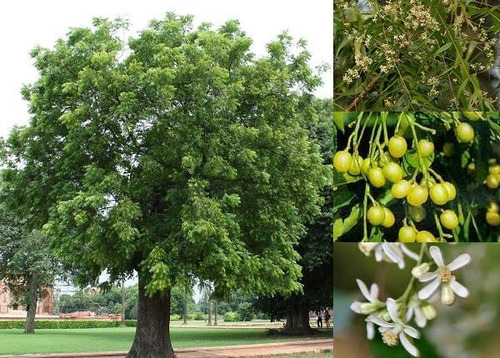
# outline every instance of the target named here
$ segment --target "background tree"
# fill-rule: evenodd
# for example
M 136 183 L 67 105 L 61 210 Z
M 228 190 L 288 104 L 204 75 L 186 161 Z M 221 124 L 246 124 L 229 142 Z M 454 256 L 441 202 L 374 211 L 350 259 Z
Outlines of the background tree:
M 331 235 L 332 231 L 332 206 L 333 200 L 331 187 L 332 181 L 328 185 L 322 188 L 321 195 L 324 200 L 321 210 L 321 215 L 317 217 L 314 223 L 308 225 L 306 235 L 300 241 L 297 250 L 301 256 L 299 263 L 302 268 L 303 276 L 300 281 L 303 286 L 303 292 L 287 296 L 279 295 L 275 297 L 260 297 L 255 304 L 256 308 L 269 314 L 272 319 L 280 319 L 286 316 L 286 323 L 283 331 L 287 334 L 305 334 L 310 333 L 311 329 L 309 321 L 309 311 L 315 311 L 325 307 L 333 307 L 333 243 Z M 319 144 L 324 163 L 331 163 L 333 152 L 333 121 L 332 116 L 333 104 L 331 99 L 315 100 L 315 107 L 318 114 L 318 119 L 310 129 L 311 138 L 317 140 Z
M 64 260 L 74 266 L 78 284 L 91 284 L 106 268 L 113 283 L 137 271 L 139 278 L 138 324 L 133 345 L 127 358 L 174 357 L 169 335 L 170 292 L 178 277 L 196 277 L 213 282 L 215 292 L 226 292 L 239 288 L 261 294 L 296 292 L 301 274 L 295 247 L 305 228 L 304 224 L 319 212 L 317 187 L 324 185 L 326 171 L 316 144 L 309 140 L 306 126 L 314 116 L 311 91 L 321 82 L 308 65 L 310 56 L 303 41 L 295 43 L 284 33 L 267 46 L 267 54 L 259 59 L 249 51 L 251 41 L 233 20 L 216 29 L 204 23 L 194 30 L 191 18 L 167 14 L 163 20 L 153 22 L 124 48 L 117 34 L 125 24 L 96 18 L 93 28 L 74 28 L 51 49 L 36 48 L 32 53 L 40 78 L 22 91 L 30 103 L 31 120 L 29 126 L 12 132 L 7 144 L 8 158 L 3 175 L 3 199 L 9 208 L 21 216 L 28 211 L 33 215 L 30 225 L 44 225 L 46 232 L 54 238 L 54 248 Z
M 35 333 L 35 318 L 38 299 L 44 298 L 48 289 L 52 287 L 56 277 L 60 272 L 60 266 L 49 248 L 50 240 L 39 229 L 26 233 L 25 224 L 17 221 L 0 210 L 0 278 L 8 288 L 14 300 L 25 308 L 27 313 L 24 333 Z

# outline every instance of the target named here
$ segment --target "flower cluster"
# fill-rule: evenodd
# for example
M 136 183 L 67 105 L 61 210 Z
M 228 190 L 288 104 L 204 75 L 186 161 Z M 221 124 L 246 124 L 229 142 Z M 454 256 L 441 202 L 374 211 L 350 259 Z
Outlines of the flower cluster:
M 354 301 L 350 307 L 356 313 L 367 316 L 365 320 L 368 340 L 375 339 L 377 327 L 382 341 L 389 346 L 396 346 L 400 343 L 408 353 L 414 357 L 419 357 L 419 352 L 413 340 L 420 338 L 420 331 L 411 325 L 412 319 L 418 328 L 424 328 L 428 322 L 436 317 L 436 310 L 431 302 L 434 302 L 433 297 L 440 291 L 440 302 L 445 305 L 452 305 L 455 301 L 455 295 L 464 298 L 468 296 L 469 292 L 464 286 L 457 282 L 454 271 L 468 264 L 471 259 L 469 254 L 461 254 L 449 264 L 445 264 L 441 250 L 438 246 L 431 246 L 428 251 L 432 261 L 422 262 L 426 248 L 424 243 L 419 256 L 401 244 L 378 243 L 380 244 L 360 244 L 360 250 L 367 255 L 374 251 L 377 262 L 382 260 L 397 263 L 400 268 L 405 266 L 401 262 L 404 253 L 419 261 L 412 271 L 413 277 L 403 295 L 396 299 L 389 297 L 385 301 L 379 297 L 380 288 L 374 282 L 369 288 L 359 279 L 355 280 L 366 302 Z M 418 282 L 427 284 L 420 289 L 416 287 Z M 430 271 L 432 267 L 436 267 L 434 271 Z

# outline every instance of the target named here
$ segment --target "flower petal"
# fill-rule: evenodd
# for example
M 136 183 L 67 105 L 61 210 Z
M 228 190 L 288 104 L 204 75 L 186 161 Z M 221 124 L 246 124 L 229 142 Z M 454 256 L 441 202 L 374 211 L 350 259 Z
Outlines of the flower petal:
M 438 276 L 437 272 L 425 272 L 420 275 L 419 280 L 421 282 L 427 282 L 431 280 L 436 278 Z
M 372 299 L 371 302 L 372 302 L 378 299 L 379 291 L 378 285 L 374 283 L 371 286 L 370 291 L 370 295 Z
M 419 357 L 419 352 L 416 347 L 412 344 L 410 342 L 406 336 L 402 331 L 399 336 L 401 342 L 403 346 L 408 352 L 408 353 L 414 357 Z
M 415 321 L 418 327 L 419 326 L 421 328 L 425 327 L 427 321 L 420 307 L 416 307 L 418 308 L 415 308 Z
M 356 313 L 361 314 L 362 314 L 361 303 L 362 305 L 362 303 L 358 301 L 355 301 L 350 305 L 350 309 Z
M 419 256 L 419 255 L 410 250 L 403 244 L 401 244 L 400 247 L 403 252 L 404 253 L 411 258 L 416 261 L 418 261 L 420 257 Z
M 394 327 L 395 324 L 393 323 L 386 322 L 386 321 L 376 316 L 372 315 L 370 315 L 364 320 L 367 322 L 371 322 L 381 327 L 390 328 Z
M 370 292 L 369 292 L 367 287 L 364 283 L 364 282 L 358 279 L 356 279 L 356 281 L 361 292 L 365 298 L 371 302 L 372 302 L 371 295 L 370 297 Z
M 449 270 L 453 271 L 458 269 L 466 265 L 470 262 L 471 258 L 469 254 L 463 254 L 459 256 L 449 264 L 447 266 Z
M 441 250 L 437 246 L 433 246 L 429 248 L 429 252 L 431 256 L 437 265 L 440 267 L 444 266 L 444 262 Z
M 396 323 L 399 322 L 400 322 L 397 311 L 397 305 L 395 300 L 391 298 L 388 298 L 386 302 L 386 305 L 388 313 L 392 321 Z
M 375 328 L 373 322 L 368 322 L 366 323 L 367 337 L 370 341 L 371 340 L 375 337 Z
M 468 297 L 469 293 L 468 289 L 456 281 L 454 277 L 450 283 L 451 289 L 459 296 L 463 298 L 464 298 Z
M 405 326 L 403 330 L 405 333 L 412 337 L 417 339 L 420 338 L 420 332 L 416 329 L 410 326 Z
M 382 248 L 387 257 L 393 262 L 398 264 L 399 268 L 404 268 L 404 263 L 402 251 L 397 243 L 382 243 Z
M 436 290 L 442 282 L 437 278 L 429 284 L 423 288 L 418 292 L 418 298 L 422 300 L 428 299 Z
M 382 248 L 382 246 L 377 246 L 375 249 L 375 259 L 377 262 L 381 262 L 383 257 Z M 377 244 L 380 245 L 382 244 Z

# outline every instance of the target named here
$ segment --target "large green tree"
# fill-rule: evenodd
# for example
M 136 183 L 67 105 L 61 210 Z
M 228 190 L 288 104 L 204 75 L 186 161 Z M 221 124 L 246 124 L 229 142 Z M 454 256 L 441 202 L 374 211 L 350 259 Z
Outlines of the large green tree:
M 295 293 L 288 295 L 277 295 L 273 297 L 262 296 L 254 303 L 255 307 L 269 314 L 274 319 L 287 318 L 283 331 L 287 334 L 298 335 L 310 333 L 309 312 L 318 310 L 333 306 L 333 263 L 332 216 L 333 197 L 331 188 L 332 182 L 332 177 L 330 177 L 329 183 L 321 189 L 320 193 L 323 198 L 323 204 L 321 208 L 321 213 L 314 222 L 307 225 L 307 232 L 300 240 L 297 250 L 301 257 L 299 263 L 302 268 L 303 276 L 300 281 L 303 286 L 302 292 Z M 329 99 L 316 100 L 314 104 L 318 118 L 310 127 L 310 136 L 319 142 L 322 156 L 325 164 L 330 163 L 333 156 L 333 101 Z
M 151 22 L 149 27 L 125 45 L 119 40 L 124 23 L 95 19 L 93 28 L 74 28 L 51 49 L 36 48 L 32 53 L 40 78 L 22 91 L 30 103 L 31 118 L 29 126 L 13 131 L 7 142 L 7 169 L 3 171 L 3 199 L 9 209 L 21 215 L 30 213 L 32 225 L 42 225 L 54 239 L 53 247 L 65 261 L 72 264 L 79 284 L 92 283 L 105 268 L 113 281 L 120 280 L 137 270 L 139 278 L 138 322 L 135 339 L 127 358 L 174 357 L 169 335 L 170 290 L 180 278 L 193 276 L 213 282 L 217 293 L 239 288 L 257 293 L 293 292 L 299 290 L 301 273 L 295 246 L 305 230 L 305 223 L 319 212 L 317 188 L 325 183 L 325 171 L 317 145 L 308 138 L 307 124 L 314 118 L 311 92 L 321 82 L 309 66 L 309 55 L 302 40 L 296 44 L 284 33 L 267 46 L 267 54 L 259 58 L 250 52 L 251 39 L 246 36 L 236 21 L 230 21 L 216 30 L 206 23 L 194 29 L 191 18 L 167 14 L 163 20 Z
M 45 297 L 49 288 L 53 286 L 56 276 L 61 273 L 60 265 L 49 248 L 50 240 L 39 229 L 27 233 L 25 229 L 25 223 L 16 220 L 0 209 L 0 280 L 4 282 L 15 302 L 23 306 L 27 311 L 25 328 L 24 333 L 35 333 L 35 318 L 38 299 Z

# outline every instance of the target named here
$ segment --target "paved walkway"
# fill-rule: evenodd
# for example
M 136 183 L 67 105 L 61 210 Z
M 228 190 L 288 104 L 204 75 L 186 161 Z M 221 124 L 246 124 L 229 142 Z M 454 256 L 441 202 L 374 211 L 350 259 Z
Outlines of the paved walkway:
M 279 354 L 307 353 L 329 351 L 333 349 L 333 339 L 326 339 L 324 340 L 317 340 L 297 341 L 267 344 L 245 345 L 217 347 L 182 349 L 176 350 L 176 354 L 178 358 L 198 358 L 221 357 L 252 357 L 267 356 Z M 127 352 L 107 352 L 105 353 L 83 353 L 61 354 L 45 354 L 9 356 L 2 355 L 0 358 L 71 358 L 124 358 Z

